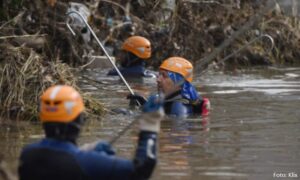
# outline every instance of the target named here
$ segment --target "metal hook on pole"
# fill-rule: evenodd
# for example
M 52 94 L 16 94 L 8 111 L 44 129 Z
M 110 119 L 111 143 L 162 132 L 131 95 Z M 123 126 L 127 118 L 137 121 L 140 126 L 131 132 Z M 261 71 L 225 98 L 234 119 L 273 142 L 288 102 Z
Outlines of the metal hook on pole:
M 269 49 L 265 52 L 268 53 L 274 48 L 274 40 L 271 35 L 265 34 L 263 34 L 255 38 L 237 50 L 230 54 L 225 57 L 216 64 L 223 62 L 237 54 L 241 51 L 247 47 L 251 45 L 257 41 L 265 37 L 266 38 L 270 41 L 271 45 Z M 208 68 L 204 70 L 200 73 L 200 75 L 205 73 L 210 68 Z
M 105 49 L 105 48 L 100 41 L 90 26 L 85 19 L 79 12 L 75 11 L 71 11 L 65 14 L 68 16 L 70 16 L 72 14 L 77 14 L 82 20 L 91 33 L 94 38 L 103 51 L 106 56 L 113 66 L 117 72 L 119 76 L 122 80 L 132 95 L 134 95 L 134 93 L 133 91 L 121 73 L 118 68 L 113 61 Z M 69 18 L 67 18 L 66 24 L 68 28 L 74 36 L 76 35 L 75 31 L 74 31 L 69 23 Z
M 263 34 L 255 38 L 246 44 L 236 51 L 230 54 L 218 62 L 223 62 L 235 55 L 239 53 L 241 51 L 255 42 L 265 37 L 269 40 L 271 44 L 270 48 L 265 52 L 268 53 L 274 48 L 274 40 L 270 35 L 266 34 Z

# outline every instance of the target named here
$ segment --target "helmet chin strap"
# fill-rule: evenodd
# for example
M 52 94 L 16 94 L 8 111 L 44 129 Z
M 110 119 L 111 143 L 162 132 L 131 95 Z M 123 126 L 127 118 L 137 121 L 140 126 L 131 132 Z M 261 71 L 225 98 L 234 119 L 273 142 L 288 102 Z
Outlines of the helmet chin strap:
M 132 53 L 128 51 L 126 53 L 126 65 L 128 66 L 133 63 L 137 61 L 138 59 L 139 61 L 139 57 L 138 57 Z

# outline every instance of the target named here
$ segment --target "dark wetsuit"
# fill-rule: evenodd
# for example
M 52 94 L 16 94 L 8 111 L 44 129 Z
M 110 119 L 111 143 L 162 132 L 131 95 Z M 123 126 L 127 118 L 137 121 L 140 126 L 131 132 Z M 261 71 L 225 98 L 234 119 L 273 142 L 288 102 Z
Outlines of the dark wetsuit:
M 201 107 L 202 99 L 200 95 L 199 99 L 200 103 L 196 104 L 198 105 L 192 104 L 192 102 L 191 101 L 183 97 L 181 93 L 181 90 L 180 90 L 173 93 L 165 98 L 164 107 L 165 113 L 169 115 L 181 118 L 182 117 L 186 117 L 193 114 L 201 114 Z
M 136 77 L 155 77 L 155 74 L 152 72 L 146 69 L 145 66 L 146 65 L 145 60 L 139 58 L 131 54 L 130 57 L 129 57 L 121 63 L 121 68 L 120 66 L 119 70 L 123 76 Z M 113 69 L 109 71 L 107 75 L 116 76 L 118 75 L 117 71 L 114 69 Z
M 157 134 L 152 132 L 142 131 L 139 135 L 138 147 L 137 148 L 134 160 L 130 160 L 124 159 L 111 155 L 104 151 L 95 150 L 93 151 L 82 151 L 74 144 L 68 141 L 61 141 L 59 140 L 46 138 L 37 143 L 26 146 L 21 153 L 19 170 L 20 180 L 98 180 L 102 179 L 109 180 L 120 179 L 124 180 L 129 179 L 149 179 L 156 163 L 156 148 Z

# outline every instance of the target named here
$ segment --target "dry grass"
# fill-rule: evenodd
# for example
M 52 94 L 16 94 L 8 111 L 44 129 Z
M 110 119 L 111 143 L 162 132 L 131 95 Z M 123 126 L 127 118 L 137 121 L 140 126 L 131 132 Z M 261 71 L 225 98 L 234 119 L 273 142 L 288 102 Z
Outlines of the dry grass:
M 76 85 L 76 78 L 72 72 L 70 67 L 64 63 L 49 61 L 39 54 L 38 54 L 32 49 L 24 47 L 20 47 L 6 46 L 9 44 L 1 44 L 2 53 L 0 59 L 0 88 L 1 92 L 0 97 L 1 104 L 0 105 L 0 111 L 2 119 L 32 120 L 37 118 L 39 97 L 46 88 L 54 84 L 66 84 L 71 85 L 80 91 L 80 90 Z M 103 105 L 87 95 L 83 95 L 86 101 L 88 113 L 93 113 L 102 114 L 104 111 Z

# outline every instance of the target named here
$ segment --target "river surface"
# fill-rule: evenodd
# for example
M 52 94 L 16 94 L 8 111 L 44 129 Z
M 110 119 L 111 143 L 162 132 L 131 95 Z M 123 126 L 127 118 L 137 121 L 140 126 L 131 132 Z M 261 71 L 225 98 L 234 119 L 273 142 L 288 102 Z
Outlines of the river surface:
M 159 142 L 159 161 L 152 177 L 154 180 L 174 179 L 186 180 L 211 179 L 282 179 L 276 177 L 300 177 L 300 68 L 264 68 L 232 73 L 223 73 L 209 72 L 203 75 L 194 77 L 194 84 L 202 95 L 210 99 L 212 107 L 211 115 L 203 118 L 192 118 L 185 120 L 173 120 L 167 119 L 162 121 Z M 110 109 L 121 108 L 128 109 L 128 101 L 125 97 L 129 92 L 118 78 L 107 77 L 103 76 L 104 72 L 97 70 L 87 71 L 84 76 L 94 80 L 81 79 L 81 85 L 84 90 L 101 101 Z M 38 140 L 44 135 L 39 124 L 17 122 L 12 125 L 2 125 L 1 130 L 0 150 L 10 168 L 15 171 L 20 150 L 25 145 Z M 79 142 L 80 144 L 100 139 L 109 141 L 115 136 L 134 119 L 136 110 L 132 110 L 133 114 L 117 114 L 113 111 L 98 120 L 89 121 L 85 127 Z M 135 124 L 115 142 L 114 146 L 118 155 L 128 158 L 132 158 L 136 144 L 137 125 Z M 148 95 L 156 89 L 155 79 L 145 79 L 143 83 L 130 81 L 129 83 L 135 91 Z

